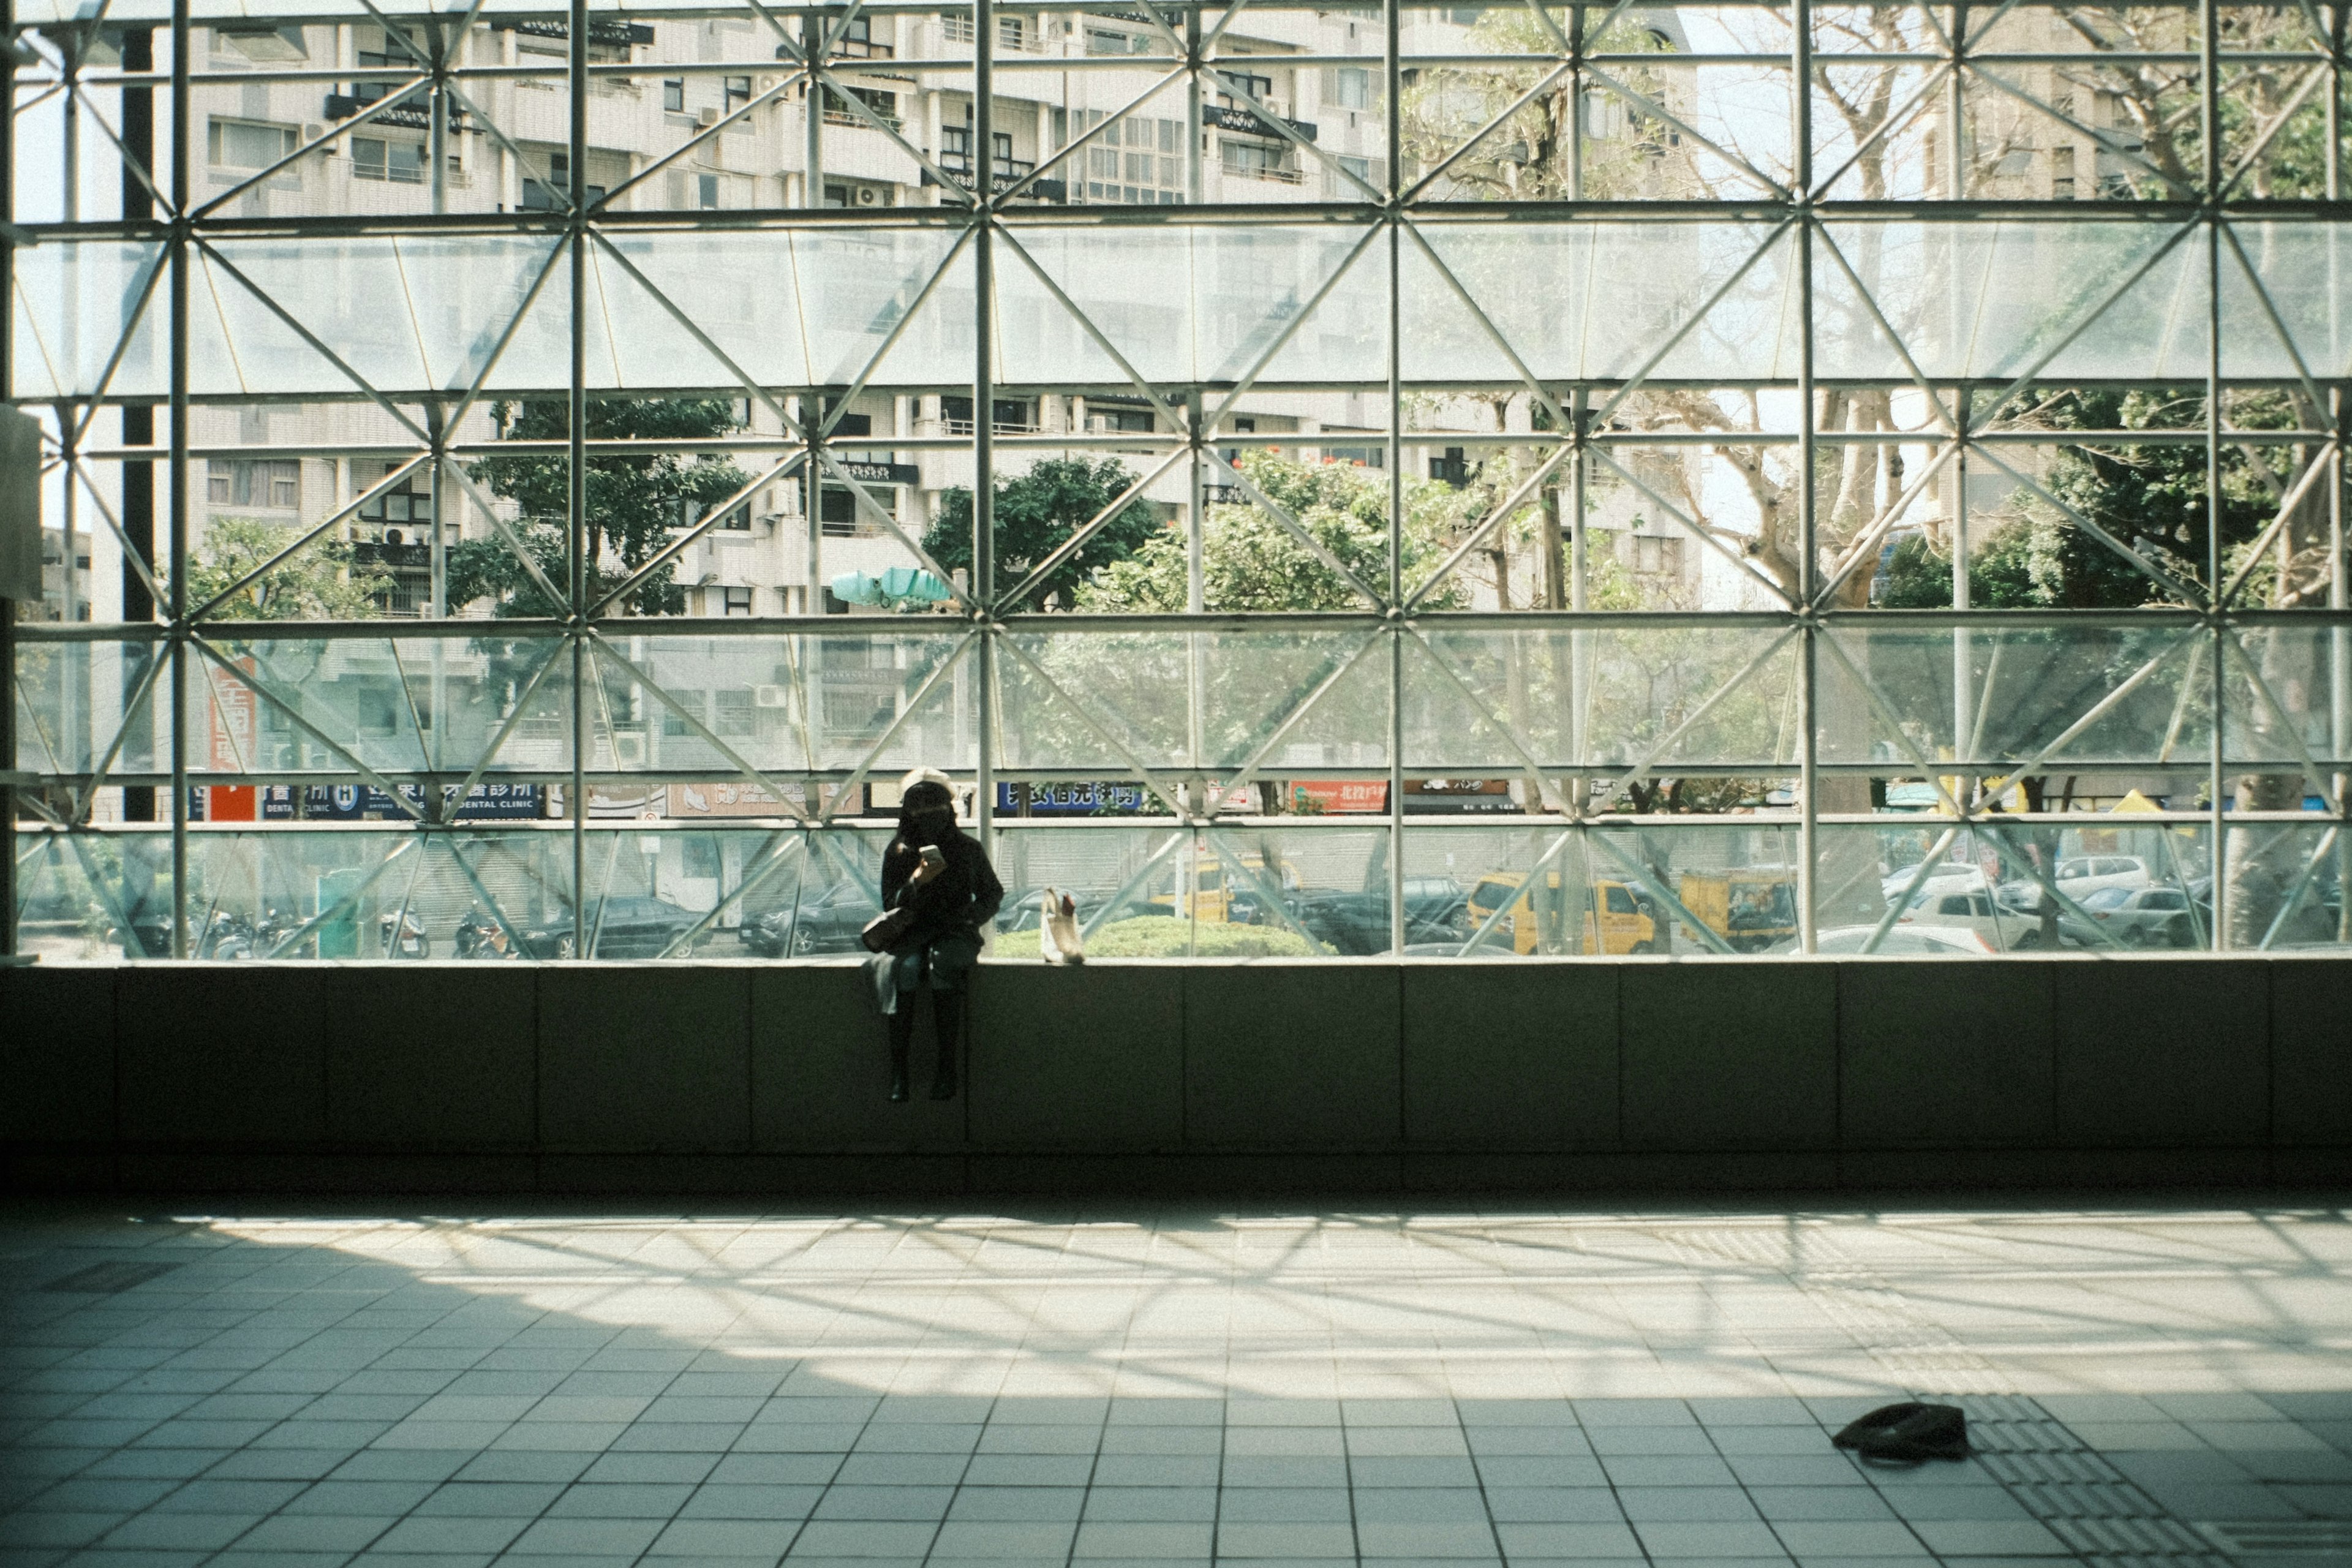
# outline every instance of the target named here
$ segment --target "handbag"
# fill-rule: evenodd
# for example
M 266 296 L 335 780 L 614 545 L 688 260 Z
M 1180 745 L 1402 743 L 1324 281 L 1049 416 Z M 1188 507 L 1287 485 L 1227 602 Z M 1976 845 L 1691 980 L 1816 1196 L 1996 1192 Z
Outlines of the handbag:
M 860 934 L 861 944 L 869 952 L 878 953 L 888 951 L 901 941 L 913 923 L 914 910 L 910 906 L 902 906 L 879 914 L 862 928 Z

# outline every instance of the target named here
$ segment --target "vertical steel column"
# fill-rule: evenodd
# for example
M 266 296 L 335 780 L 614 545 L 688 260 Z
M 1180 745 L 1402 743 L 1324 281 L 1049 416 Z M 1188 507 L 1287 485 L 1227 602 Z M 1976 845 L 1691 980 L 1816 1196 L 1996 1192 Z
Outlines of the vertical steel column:
M 172 25 L 171 185 L 173 208 L 169 258 L 171 300 L 169 432 L 171 472 L 169 526 L 170 562 L 169 598 L 172 718 L 172 957 L 187 957 L 188 740 L 186 734 L 188 635 L 186 582 L 189 560 L 189 277 L 190 218 L 194 196 L 191 168 L 189 86 L 192 38 L 189 0 L 173 0 Z
M 2226 883 L 2227 851 L 2224 751 L 2226 675 L 2225 650 L 2231 638 L 2221 601 L 2222 566 L 2221 472 L 2221 157 L 2218 82 L 2218 0 L 2200 0 L 2201 202 L 2208 283 L 2205 384 L 2205 468 L 2208 537 L 2206 563 L 2212 713 L 2209 772 L 2212 919 L 2208 937 L 2215 951 L 2226 947 L 2231 902 Z
M 1202 73 L 1202 34 L 1200 9 L 1197 4 L 1187 7 L 1184 38 L 1188 68 L 1186 82 L 1187 201 L 1197 205 L 1203 201 L 1203 126 Z M 1074 177 L 1083 176 L 1084 169 L 1074 169 Z
M 436 21 L 427 25 L 432 70 L 426 102 L 429 118 L 427 153 L 430 163 L 429 184 L 432 212 L 437 215 L 446 212 L 447 121 L 450 100 L 446 89 L 447 73 L 453 62 L 451 57 L 462 37 L 453 37 L 446 24 Z M 436 539 L 438 535 L 438 512 L 436 516 Z
M 1570 99 L 1571 125 L 1569 142 L 1569 199 L 1580 202 L 1584 198 L 1583 179 L 1583 144 L 1587 112 L 1585 67 L 1587 11 L 1580 4 L 1570 10 L 1569 39 L 1570 46 Z
M 802 44 L 807 62 L 807 79 L 804 96 L 804 172 L 802 206 L 811 210 L 823 208 L 823 107 L 825 90 L 816 73 L 825 56 L 825 26 L 821 15 L 808 14 L 802 19 Z
M 1951 8 L 1950 33 L 1950 72 L 1946 85 L 1947 147 L 1947 198 L 1954 201 L 1966 200 L 1967 187 L 1965 153 L 1965 94 L 1961 69 L 1968 17 L 1968 0 L 1956 0 Z M 1957 288 L 1948 290 L 1949 297 L 1957 300 Z
M 994 684 L 993 444 L 995 321 L 993 234 L 994 195 L 993 57 L 997 22 L 992 0 L 974 0 L 973 142 L 971 160 L 975 299 L 975 358 L 973 371 L 974 479 L 973 484 L 972 598 L 983 624 L 977 651 L 980 708 L 977 826 L 982 843 L 992 851 L 993 784 L 992 757 L 997 740 L 992 689 Z
M 1800 631 L 1802 654 L 1801 697 L 1801 849 L 1798 894 L 1801 947 L 1808 954 L 1817 949 L 1818 787 L 1817 683 L 1819 624 L 1815 605 L 1819 574 L 1815 534 L 1816 409 L 1815 405 L 1812 253 L 1814 235 L 1811 156 L 1810 0 L 1790 0 L 1792 30 L 1792 195 L 1799 208 L 1796 233 L 1801 330 L 1798 385 L 1801 404 L 1796 493 L 1800 538 Z
M 588 0 L 570 0 L 567 30 L 567 71 L 570 105 L 568 137 L 570 178 L 568 231 L 572 295 L 567 432 L 568 438 L 566 626 L 571 655 L 572 740 L 571 807 L 572 952 L 576 958 L 589 958 L 588 939 L 585 825 L 589 818 L 586 771 L 591 668 L 587 640 L 587 542 L 585 450 L 585 379 L 588 226 L 586 221 L 589 79 L 588 70 Z
M 1387 353 L 1387 398 L 1390 542 L 1387 578 L 1390 700 L 1389 764 L 1387 791 L 1391 837 L 1388 858 L 1391 952 L 1402 955 L 1407 932 L 1405 904 L 1404 720 L 1402 668 L 1404 503 L 1402 454 L 1401 277 L 1402 210 L 1401 86 L 1401 0 L 1387 0 L 1384 9 L 1385 125 L 1387 174 L 1385 205 L 1388 246 Z

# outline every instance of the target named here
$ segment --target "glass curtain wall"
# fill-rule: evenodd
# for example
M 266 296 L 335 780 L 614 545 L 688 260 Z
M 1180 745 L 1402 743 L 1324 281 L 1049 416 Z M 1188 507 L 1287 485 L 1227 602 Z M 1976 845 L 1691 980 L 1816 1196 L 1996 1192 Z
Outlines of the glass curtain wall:
M 16 0 L 9 14 L 5 398 L 38 432 L 45 582 L 12 630 L 7 875 L 15 947 L 57 958 L 785 958 L 856 952 L 904 769 L 945 769 L 1012 889 L 996 949 L 1034 952 L 1041 897 L 1068 892 L 1100 955 L 1986 953 L 2351 946 L 2352 633 L 2344 536 L 2352 330 L 2346 5 L 1536 5 L 520 3 L 516 0 Z

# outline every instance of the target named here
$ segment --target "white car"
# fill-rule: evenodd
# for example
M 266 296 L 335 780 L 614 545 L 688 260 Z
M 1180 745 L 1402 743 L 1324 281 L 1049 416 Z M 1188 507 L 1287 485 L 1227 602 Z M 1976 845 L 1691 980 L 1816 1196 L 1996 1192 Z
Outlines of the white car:
M 1931 868 L 1916 891 L 1938 890 L 1960 890 L 1983 887 L 1983 873 L 1975 867 L 1946 862 Z M 1915 863 L 1882 878 L 1882 899 L 1888 903 L 1903 897 L 1919 872 L 1919 867 Z
M 1986 956 L 1997 951 L 1979 932 L 1966 927 L 1898 924 L 1891 928 L 1870 953 L 1874 956 Z M 1816 952 L 1826 954 L 1862 954 L 1876 927 L 1861 925 L 1831 929 L 1817 934 Z
M 2055 876 L 2056 888 L 2064 898 L 2078 904 L 2091 893 L 2110 887 L 2135 890 L 2150 887 L 2155 881 L 2144 859 L 2126 856 L 2084 856 L 2060 860 Z M 2042 885 L 2029 877 L 2003 883 L 1998 890 L 2000 901 L 2011 910 L 2038 912 L 2043 891 Z
M 2002 952 L 2031 950 L 2042 944 L 2040 916 L 1997 903 L 1992 893 L 1982 888 L 1930 887 L 1919 892 L 1897 919 L 1896 930 L 1916 926 L 1967 930 L 1981 938 L 1989 951 Z

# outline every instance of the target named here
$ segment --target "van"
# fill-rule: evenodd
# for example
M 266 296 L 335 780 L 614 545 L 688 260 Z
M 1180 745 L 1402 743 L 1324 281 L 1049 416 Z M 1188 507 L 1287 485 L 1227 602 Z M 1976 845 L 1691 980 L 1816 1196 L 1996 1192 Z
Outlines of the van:
M 1591 897 L 1583 909 L 1580 952 L 1612 955 L 1656 952 L 1655 924 L 1631 887 L 1620 881 L 1602 880 L 1592 883 Z M 1480 878 L 1467 896 L 1468 930 L 1477 932 L 1497 910 L 1509 906 L 1510 951 L 1519 954 L 1561 951 L 1563 945 L 1557 938 L 1546 942 L 1544 927 L 1558 930 L 1565 912 L 1535 911 L 1524 889 L 1525 874 L 1509 871 L 1492 871 Z M 1559 872 L 1547 872 L 1546 888 L 1556 900 L 1563 885 Z M 1489 951 L 1500 944 L 1491 936 L 1485 947 Z
M 1685 909 L 1737 952 L 1760 952 L 1799 933 L 1796 890 L 1792 874 L 1783 867 L 1743 868 L 1716 873 L 1686 873 L 1681 878 L 1677 895 Z

